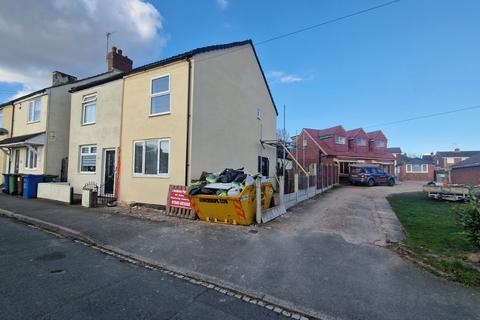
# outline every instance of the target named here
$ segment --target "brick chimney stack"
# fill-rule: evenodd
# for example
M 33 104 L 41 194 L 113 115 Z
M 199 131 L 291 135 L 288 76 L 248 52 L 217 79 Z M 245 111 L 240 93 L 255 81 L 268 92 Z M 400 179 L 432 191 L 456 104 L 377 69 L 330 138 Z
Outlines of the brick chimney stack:
M 114 46 L 107 56 L 108 64 L 108 71 L 119 70 L 125 72 L 132 70 L 133 61 L 126 56 L 123 56 L 123 51 L 120 49 L 118 49 Z

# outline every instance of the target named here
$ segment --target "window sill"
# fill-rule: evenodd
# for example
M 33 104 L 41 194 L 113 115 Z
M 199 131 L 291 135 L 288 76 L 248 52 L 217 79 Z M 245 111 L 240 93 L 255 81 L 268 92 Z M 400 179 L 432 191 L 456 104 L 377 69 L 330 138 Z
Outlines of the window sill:
M 164 179 L 168 179 L 171 177 L 168 175 L 154 175 L 138 174 L 133 174 L 132 177 L 135 178 L 157 178 Z
M 80 171 L 79 174 L 86 175 L 95 175 L 96 174 L 96 170 L 95 172 L 84 172 Z
M 167 115 L 171 114 L 170 110 L 169 112 L 158 113 L 154 114 L 149 114 L 149 117 L 155 117 L 160 116 Z
M 31 124 L 38 123 L 41 121 L 39 120 L 35 120 L 37 121 L 27 121 L 27 124 Z
M 81 126 L 87 126 L 96 124 L 96 122 L 91 122 L 87 123 L 82 123 Z

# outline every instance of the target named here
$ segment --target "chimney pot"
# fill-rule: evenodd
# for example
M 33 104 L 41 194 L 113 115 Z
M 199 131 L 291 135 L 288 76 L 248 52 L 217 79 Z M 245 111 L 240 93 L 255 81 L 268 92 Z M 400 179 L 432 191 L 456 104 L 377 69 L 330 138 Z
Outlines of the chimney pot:
M 123 56 L 123 50 L 119 49 L 116 48 L 118 47 L 112 47 L 112 51 L 108 54 L 107 58 L 108 62 L 108 71 L 110 72 L 114 70 L 119 70 L 124 72 L 128 72 L 132 69 L 133 61 L 126 56 Z

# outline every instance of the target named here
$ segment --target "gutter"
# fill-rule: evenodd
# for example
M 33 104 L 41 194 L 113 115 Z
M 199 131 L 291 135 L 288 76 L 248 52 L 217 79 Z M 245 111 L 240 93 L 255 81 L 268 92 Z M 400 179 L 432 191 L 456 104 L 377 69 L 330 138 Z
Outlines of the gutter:
M 190 131 L 191 109 L 191 76 L 192 64 L 191 60 L 191 56 L 187 58 L 188 66 L 188 77 L 187 108 L 186 141 L 186 152 L 185 150 L 186 155 L 185 176 L 185 186 L 188 186 L 189 180 L 190 159 L 189 161 L 190 153 Z

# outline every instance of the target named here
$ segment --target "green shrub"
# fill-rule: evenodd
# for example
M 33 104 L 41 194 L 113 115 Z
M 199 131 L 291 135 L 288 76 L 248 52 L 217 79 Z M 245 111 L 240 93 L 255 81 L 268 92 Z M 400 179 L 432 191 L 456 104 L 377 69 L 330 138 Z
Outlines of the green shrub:
M 466 203 L 456 206 L 454 209 L 455 214 L 458 221 L 462 226 L 466 232 L 468 240 L 477 248 L 480 249 L 480 208 L 478 200 L 476 193 L 471 190 L 469 199 Z

